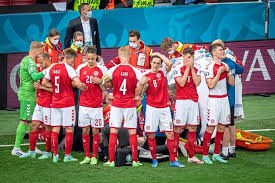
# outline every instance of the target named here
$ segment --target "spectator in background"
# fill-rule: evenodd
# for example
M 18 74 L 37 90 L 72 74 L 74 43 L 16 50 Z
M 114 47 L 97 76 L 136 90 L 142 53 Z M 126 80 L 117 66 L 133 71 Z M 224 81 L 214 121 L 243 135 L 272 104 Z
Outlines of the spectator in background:
M 86 0 L 68 0 L 66 4 L 66 10 L 69 11 L 67 10 L 79 11 L 79 5 L 82 4 L 86 3 L 89 4 L 92 10 L 104 9 L 106 7 L 110 4 L 109 0 L 92 0 L 94 1 Z
M 51 29 L 48 34 L 48 37 L 46 39 L 44 45 L 43 43 L 44 49 L 44 51 L 48 53 L 50 57 L 51 63 L 58 63 L 62 62 L 64 55 L 62 48 L 62 43 L 60 41 L 60 34 L 57 29 Z
M 75 60 L 74 66 L 73 66 L 76 70 L 77 68 L 80 64 L 81 64 L 85 62 L 84 59 L 86 50 L 83 43 L 84 36 L 83 38 L 83 33 L 79 31 L 76 31 L 73 35 L 73 41 L 70 48 L 74 50 L 77 54 L 77 58 Z
M 94 18 L 92 18 L 92 10 L 91 6 L 87 3 L 83 3 L 79 5 L 80 17 L 74 19 L 70 21 L 67 28 L 65 37 L 64 42 L 65 48 L 66 48 L 70 47 L 71 43 L 72 38 L 73 40 L 73 34 L 77 31 L 79 31 L 83 33 L 84 37 L 84 43 L 85 47 L 95 45 L 97 49 L 97 52 L 98 60 L 101 59 L 101 51 L 99 35 L 97 20 Z

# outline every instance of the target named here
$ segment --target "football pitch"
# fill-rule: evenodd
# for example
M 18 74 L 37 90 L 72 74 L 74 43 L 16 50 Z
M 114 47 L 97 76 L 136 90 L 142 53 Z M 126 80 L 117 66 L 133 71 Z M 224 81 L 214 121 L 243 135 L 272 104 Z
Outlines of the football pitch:
M 47 160 L 29 159 L 20 159 L 10 154 L 12 147 L 0 147 L 0 183 L 34 182 L 32 183 L 53 182 L 59 183 L 64 182 L 68 183 L 71 182 L 83 183 L 94 182 L 106 182 L 121 183 L 126 182 L 130 183 L 163 182 L 167 183 L 174 182 L 180 182 L 191 183 L 195 182 L 204 183 L 252 183 L 256 182 L 263 183 L 275 183 L 275 143 L 273 143 L 270 150 L 266 151 L 261 151 L 255 152 L 242 149 L 237 149 L 237 158 L 231 158 L 228 164 L 215 163 L 212 165 L 204 165 L 191 164 L 187 162 L 187 158 L 180 156 L 179 161 L 187 166 L 184 168 L 170 168 L 168 162 L 160 162 L 158 168 L 152 168 L 151 163 L 145 162 L 143 167 L 118 167 L 116 168 L 104 167 L 100 161 L 98 165 L 93 166 L 89 165 L 81 165 L 77 162 L 65 163 L 61 161 L 55 165 L 51 159 Z M 245 120 L 237 124 L 237 128 L 244 130 L 269 129 L 275 129 L 275 94 L 269 97 L 255 96 L 245 96 L 243 101 L 245 114 Z M 15 132 L 18 124 L 19 110 L 15 111 L 0 111 L 0 145 L 7 144 L 14 144 Z M 275 140 L 275 131 L 258 131 L 253 132 Z M 84 153 L 73 152 L 72 155 L 81 160 L 84 158 Z M 22 150 L 26 152 L 29 146 L 22 146 Z M 39 145 L 40 150 L 45 150 L 45 145 Z M 61 160 L 63 160 L 64 153 L 60 152 Z M 28 143 L 28 140 L 24 140 L 23 143 Z M 197 156 L 201 159 L 201 155 Z

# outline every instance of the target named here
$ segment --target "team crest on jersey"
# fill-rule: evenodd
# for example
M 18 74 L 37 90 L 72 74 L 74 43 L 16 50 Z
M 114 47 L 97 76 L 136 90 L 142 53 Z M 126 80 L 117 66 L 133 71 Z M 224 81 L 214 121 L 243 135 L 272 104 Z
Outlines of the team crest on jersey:
M 98 76 L 99 72 L 98 71 L 94 71 L 94 76 Z
M 53 51 L 49 48 L 48 51 L 50 53 Z
M 179 119 L 175 121 L 177 122 L 175 123 L 180 124 L 181 121 Z
M 160 78 L 161 76 L 160 72 L 159 74 L 158 72 L 156 75 L 157 78 Z
M 85 70 L 83 74 L 86 75 L 87 73 Z
M 215 120 L 213 119 L 211 119 L 211 124 L 214 124 Z
M 150 130 L 150 126 L 146 126 L 146 130 Z

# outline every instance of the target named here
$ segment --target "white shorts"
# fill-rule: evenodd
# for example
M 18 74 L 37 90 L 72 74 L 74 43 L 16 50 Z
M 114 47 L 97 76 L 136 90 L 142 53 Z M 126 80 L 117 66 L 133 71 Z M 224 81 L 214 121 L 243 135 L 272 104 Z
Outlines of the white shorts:
M 200 119 L 199 112 L 198 103 L 193 101 L 194 100 L 176 100 L 175 109 L 174 125 L 176 126 L 180 126 L 184 127 L 188 125 L 195 126 L 199 125 L 200 123 Z
M 171 114 L 170 109 L 169 107 L 161 108 L 157 108 L 147 105 L 146 109 L 145 122 L 145 132 L 149 133 L 153 133 L 157 131 L 159 126 L 160 129 L 160 132 L 171 132 L 173 131 L 173 127 Z
M 75 123 L 76 114 L 75 107 L 76 106 L 70 106 L 72 107 L 60 108 L 52 108 L 51 113 L 51 126 L 56 127 L 60 126 L 67 127 L 74 127 Z
M 215 126 L 219 124 L 225 125 L 229 125 L 231 122 L 230 108 L 229 104 L 228 97 L 224 97 L 222 98 L 210 98 L 208 99 L 207 122 L 207 126 Z
M 82 128 L 86 127 L 90 127 L 90 126 L 94 128 L 103 128 L 104 126 L 103 109 L 102 107 L 98 108 L 91 108 L 89 107 L 79 106 L 79 119 L 78 126 Z
M 32 118 L 32 121 L 36 121 L 44 123 L 44 125 L 49 126 L 51 126 L 51 108 L 44 107 L 40 106 L 37 104 L 35 107 Z
M 120 108 L 112 106 L 111 105 L 110 114 L 110 119 L 109 124 L 110 122 L 110 127 L 115 128 L 120 128 L 122 123 L 123 118 L 124 120 L 124 128 L 135 129 L 137 128 L 137 115 L 136 108 Z

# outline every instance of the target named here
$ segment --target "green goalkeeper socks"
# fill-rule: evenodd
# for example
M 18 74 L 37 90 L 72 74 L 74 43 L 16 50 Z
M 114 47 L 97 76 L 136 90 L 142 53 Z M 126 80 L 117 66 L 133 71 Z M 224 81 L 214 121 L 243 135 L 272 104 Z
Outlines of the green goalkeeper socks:
M 24 137 L 26 130 L 28 126 L 20 122 L 20 123 L 17 128 L 16 132 L 16 136 L 15 145 L 13 145 L 17 148 L 20 148 L 20 146 Z

